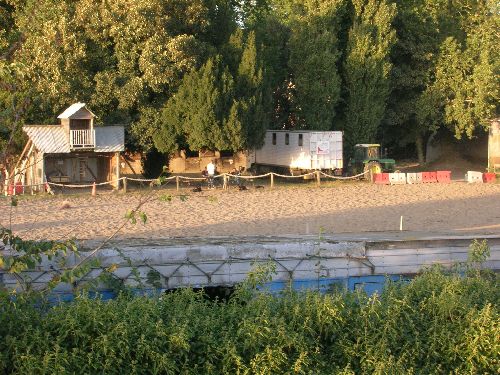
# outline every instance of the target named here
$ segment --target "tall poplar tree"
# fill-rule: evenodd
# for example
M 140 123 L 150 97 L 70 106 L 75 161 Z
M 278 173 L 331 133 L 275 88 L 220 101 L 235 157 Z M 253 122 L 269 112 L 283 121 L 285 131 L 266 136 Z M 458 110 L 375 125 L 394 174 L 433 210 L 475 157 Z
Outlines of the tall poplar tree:
M 289 62 L 292 83 L 295 87 L 298 104 L 297 108 L 298 124 L 307 129 L 324 130 L 331 130 L 333 126 L 333 120 L 336 114 L 336 107 L 340 98 L 340 90 L 341 82 L 337 65 L 340 56 L 338 36 L 345 7 L 345 2 L 340 0 L 308 0 L 304 1 L 291 1 L 287 8 L 291 12 L 288 16 L 291 33 L 289 44 L 290 55 Z
M 385 112 L 387 100 L 390 92 L 390 74 L 392 65 L 388 56 L 395 41 L 395 33 L 392 24 L 396 11 L 395 5 L 388 4 L 386 0 L 353 0 L 354 10 L 353 24 L 349 32 L 347 49 L 344 64 L 344 78 L 347 97 L 345 98 L 346 106 L 345 135 L 345 149 L 348 155 L 354 144 L 374 142 Z
M 225 128 L 231 150 L 238 151 L 262 146 L 265 132 L 268 127 L 269 119 L 269 115 L 265 110 L 265 103 L 266 93 L 265 86 L 263 82 L 263 71 L 258 57 L 254 32 L 250 32 L 247 38 L 236 76 L 235 96 L 233 102 L 230 112 L 225 123 Z

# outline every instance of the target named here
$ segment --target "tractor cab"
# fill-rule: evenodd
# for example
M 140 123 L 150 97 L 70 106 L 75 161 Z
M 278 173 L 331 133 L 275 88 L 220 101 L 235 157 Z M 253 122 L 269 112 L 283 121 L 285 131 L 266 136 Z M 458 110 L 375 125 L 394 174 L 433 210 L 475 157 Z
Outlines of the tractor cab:
M 354 175 L 369 171 L 372 173 L 393 172 L 395 169 L 395 160 L 393 159 L 381 158 L 380 151 L 380 144 L 355 144 L 353 156 L 349 162 L 349 168 L 352 174 Z

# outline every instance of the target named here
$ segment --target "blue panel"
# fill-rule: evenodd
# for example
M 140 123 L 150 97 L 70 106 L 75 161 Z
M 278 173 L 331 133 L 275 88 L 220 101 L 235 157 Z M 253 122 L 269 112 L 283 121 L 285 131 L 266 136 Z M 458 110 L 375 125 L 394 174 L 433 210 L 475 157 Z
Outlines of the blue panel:
M 54 305 L 58 304 L 62 302 L 70 302 L 74 300 L 74 294 L 70 293 L 53 293 L 49 295 L 48 300 L 48 301 L 50 305 Z
M 382 291 L 387 280 L 398 281 L 408 281 L 397 275 L 390 275 L 386 276 L 382 275 L 370 275 L 368 276 L 355 276 L 347 278 L 329 278 L 293 280 L 292 284 L 292 288 L 297 291 L 310 290 L 316 290 L 325 293 L 333 290 L 346 288 L 351 291 L 360 290 L 364 290 L 369 296 L 376 292 L 380 294 Z M 273 281 L 266 284 L 260 289 L 266 290 L 274 294 L 284 290 L 289 287 L 290 283 L 289 281 Z
M 348 281 L 348 287 L 350 291 L 359 290 L 363 290 L 369 295 L 376 293 L 381 294 L 387 280 L 395 281 L 399 281 L 403 280 L 401 276 L 395 275 L 386 275 L 388 276 L 380 275 L 372 275 L 368 276 L 364 276 L 350 277 Z
M 105 290 L 106 291 L 92 292 L 88 292 L 89 298 L 96 299 L 100 299 L 105 301 L 108 300 L 113 299 L 117 297 L 117 293 L 113 291 Z
M 291 286 L 293 290 L 300 291 L 310 290 L 325 293 L 337 290 L 343 290 L 347 289 L 351 291 L 358 290 L 364 290 L 369 296 L 376 292 L 381 293 L 387 280 L 406 282 L 410 280 L 398 275 L 370 275 L 368 276 L 354 276 L 347 278 L 317 278 L 293 280 Z M 257 289 L 264 290 L 276 295 L 290 287 L 290 281 L 281 281 L 277 280 L 265 284 Z M 71 293 L 54 293 L 49 296 L 49 303 L 53 305 L 63 302 L 70 302 L 74 300 L 75 295 Z M 110 290 L 96 292 L 88 292 L 89 298 L 94 298 L 106 301 L 117 297 L 117 293 Z M 148 296 L 150 297 L 159 295 L 165 291 L 165 289 L 158 289 L 152 288 L 150 289 L 132 289 L 131 291 L 134 295 L 141 296 Z
M 319 291 L 323 293 L 336 289 L 342 289 L 347 287 L 347 279 L 343 278 L 322 278 L 318 279 L 308 279 L 292 280 L 292 289 L 298 291 L 311 290 L 315 290 Z M 275 293 L 284 290 L 289 287 L 290 283 L 289 281 L 273 281 L 269 283 L 266 283 L 263 288 L 271 292 L 271 293 Z

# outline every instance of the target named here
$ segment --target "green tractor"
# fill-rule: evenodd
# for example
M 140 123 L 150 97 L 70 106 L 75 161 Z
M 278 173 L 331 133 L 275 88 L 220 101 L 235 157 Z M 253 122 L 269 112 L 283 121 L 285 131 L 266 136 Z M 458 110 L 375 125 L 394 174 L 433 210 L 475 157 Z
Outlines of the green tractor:
M 354 156 L 350 160 L 348 164 L 348 170 L 354 175 L 369 171 L 372 172 L 364 176 L 366 178 L 371 179 L 374 173 L 390 172 L 394 172 L 395 168 L 395 159 L 380 158 L 380 144 L 358 144 L 354 146 Z

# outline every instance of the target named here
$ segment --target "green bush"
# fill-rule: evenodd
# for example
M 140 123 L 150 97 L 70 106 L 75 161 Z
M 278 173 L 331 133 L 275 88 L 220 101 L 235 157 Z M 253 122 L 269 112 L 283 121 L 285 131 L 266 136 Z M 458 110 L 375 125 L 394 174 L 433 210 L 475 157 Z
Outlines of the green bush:
M 207 300 L 202 293 L 187 289 L 154 297 L 131 297 L 125 294 L 109 302 L 80 296 L 73 302 L 50 307 L 29 296 L 2 296 L 0 308 L 0 373 L 35 374 L 157 373 L 168 374 L 429 374 L 442 373 L 465 374 L 496 374 L 499 367 L 500 340 L 498 276 L 489 274 L 445 274 L 438 269 L 431 269 L 408 283 L 389 283 L 381 295 L 368 296 L 360 292 L 337 292 L 324 295 L 315 292 L 299 293 L 288 290 L 279 296 L 255 291 L 255 283 L 242 287 L 226 302 Z

